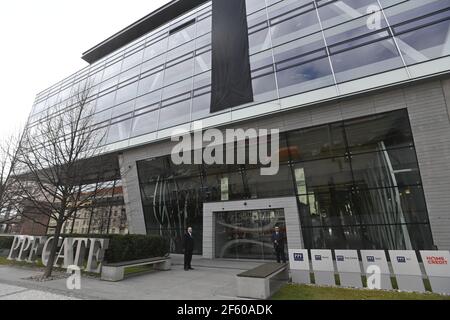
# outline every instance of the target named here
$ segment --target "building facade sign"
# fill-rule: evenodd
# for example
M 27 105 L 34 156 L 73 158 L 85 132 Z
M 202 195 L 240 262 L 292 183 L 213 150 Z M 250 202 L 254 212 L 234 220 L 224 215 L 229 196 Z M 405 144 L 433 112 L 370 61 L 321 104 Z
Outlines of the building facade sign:
M 315 284 L 319 285 L 336 286 L 335 280 L 334 273 L 335 272 L 333 259 L 331 250 L 311 250 L 311 256 L 313 269 L 315 277 Z
M 310 262 L 308 252 L 308 250 L 304 249 L 289 249 L 289 258 L 290 268 L 292 276 L 292 282 L 300 284 L 311 284 L 310 273 Z
M 389 253 L 392 266 L 395 275 L 397 279 L 398 287 L 401 290 L 408 291 L 425 292 L 425 289 L 423 281 L 422 274 L 417 258 L 415 251 L 410 250 L 408 251 L 404 251 L 390 250 Z
M 431 287 L 433 292 L 446 294 L 450 294 L 450 251 L 420 251 L 420 253 L 425 270 L 430 282 Z
M 357 250 L 335 250 L 336 263 L 338 272 L 340 276 L 341 286 L 348 287 L 352 287 L 361 288 L 363 287 L 361 275 L 361 269 Z
M 381 250 L 360 250 L 364 271 L 369 281 L 374 274 L 372 270 L 375 266 L 377 271 L 379 271 L 380 279 L 379 286 L 373 286 L 379 289 L 392 290 L 391 274 L 386 256 L 385 251 Z
M 87 238 L 64 238 L 58 238 L 58 250 L 55 258 L 54 267 L 67 268 L 74 265 L 84 269 L 84 271 L 94 273 L 100 273 L 105 251 L 109 245 L 109 239 Z M 43 264 L 47 267 L 51 249 L 56 237 L 38 237 L 21 235 L 15 236 L 9 253 L 8 260 L 22 261 L 30 263 L 34 263 L 37 259 L 41 258 Z

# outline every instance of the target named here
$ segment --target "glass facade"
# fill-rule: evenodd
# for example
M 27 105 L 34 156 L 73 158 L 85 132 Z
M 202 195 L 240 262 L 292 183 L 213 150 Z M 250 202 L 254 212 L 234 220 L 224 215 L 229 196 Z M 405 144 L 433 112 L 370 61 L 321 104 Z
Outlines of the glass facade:
M 275 176 L 262 176 L 257 165 L 173 165 L 170 156 L 137 162 L 147 233 L 159 234 L 172 239 L 172 252 L 181 252 L 181 238 L 187 226 L 193 226 L 199 236 L 202 232 L 203 219 L 202 215 L 203 203 L 212 202 L 292 196 L 297 199 L 304 244 L 307 249 L 411 249 L 418 250 L 434 248 L 412 134 L 406 109 L 393 112 L 283 133 L 280 137 L 280 172 Z M 216 230 L 219 239 L 217 253 L 226 257 L 251 257 L 262 251 L 261 258 L 266 255 L 266 226 L 275 223 L 283 224 L 284 215 L 269 211 L 266 216 L 263 212 L 241 212 L 218 215 L 216 222 L 222 227 Z M 197 237 L 197 254 L 201 253 L 201 238 Z
M 335 1 L 319 0 L 314 1 L 302 0 L 247 0 L 247 6 L 253 89 L 255 104 L 274 100 L 322 88 L 331 87 L 353 80 L 393 70 L 406 69 L 410 66 L 450 55 L 450 2 L 446 0 L 344 0 Z M 38 95 L 28 124 L 29 128 L 38 125 L 46 110 L 57 110 L 58 103 L 66 106 L 77 86 L 87 81 L 92 85 L 91 104 L 96 107 L 95 129 L 107 131 L 106 144 L 118 142 L 210 116 L 211 76 L 211 3 L 207 3 L 137 40 L 46 90 Z

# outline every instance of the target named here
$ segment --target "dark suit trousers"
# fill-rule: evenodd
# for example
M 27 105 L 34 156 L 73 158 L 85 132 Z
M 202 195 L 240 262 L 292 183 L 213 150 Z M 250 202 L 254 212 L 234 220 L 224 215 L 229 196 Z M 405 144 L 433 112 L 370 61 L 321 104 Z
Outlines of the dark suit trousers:
M 191 268 L 191 264 L 192 260 L 193 250 L 185 250 L 184 257 L 184 268 L 186 269 Z
M 286 258 L 285 253 L 284 246 L 275 246 L 275 250 L 277 258 L 277 262 L 280 263 L 281 263 L 282 260 L 284 264 L 285 262 L 286 264 Z

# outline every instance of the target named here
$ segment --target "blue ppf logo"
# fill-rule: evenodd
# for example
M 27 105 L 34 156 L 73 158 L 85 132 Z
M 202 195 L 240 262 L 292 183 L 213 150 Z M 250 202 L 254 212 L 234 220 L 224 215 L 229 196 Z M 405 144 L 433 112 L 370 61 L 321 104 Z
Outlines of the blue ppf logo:
M 398 256 L 397 258 L 397 262 L 400 263 L 406 263 L 406 258 L 402 256 Z
M 294 253 L 294 261 L 302 262 L 304 261 L 304 257 L 303 253 Z
M 344 260 L 344 256 L 340 255 L 336 257 L 336 260 L 340 262 L 343 262 Z
M 322 260 L 322 256 L 320 255 L 315 255 L 315 260 L 317 261 L 321 261 Z
M 373 256 L 367 256 L 367 261 L 370 262 L 375 262 L 375 257 Z

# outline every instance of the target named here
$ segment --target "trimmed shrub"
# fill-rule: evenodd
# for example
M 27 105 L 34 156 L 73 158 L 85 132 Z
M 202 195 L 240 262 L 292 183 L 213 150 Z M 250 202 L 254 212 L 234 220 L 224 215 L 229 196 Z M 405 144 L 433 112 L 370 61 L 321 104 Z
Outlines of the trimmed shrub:
M 5 236 L 1 236 L 0 239 L 0 250 L 9 250 L 11 248 L 14 238 L 15 237 Z
M 79 235 L 72 234 L 70 235 L 62 235 L 62 237 L 79 238 L 94 238 L 109 239 L 109 247 L 105 253 L 105 260 L 109 263 L 113 263 L 159 257 L 165 256 L 169 254 L 169 247 L 168 242 L 161 237 L 157 236 L 135 235 Z
M 105 258 L 107 262 L 111 263 L 135 260 L 164 256 L 168 254 L 168 244 L 160 237 L 140 235 L 126 235 L 124 236 L 114 235 L 109 237 L 110 240 L 109 247 L 105 254 Z

